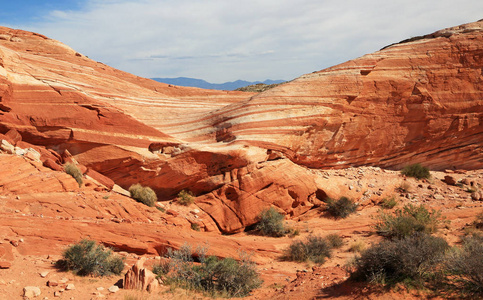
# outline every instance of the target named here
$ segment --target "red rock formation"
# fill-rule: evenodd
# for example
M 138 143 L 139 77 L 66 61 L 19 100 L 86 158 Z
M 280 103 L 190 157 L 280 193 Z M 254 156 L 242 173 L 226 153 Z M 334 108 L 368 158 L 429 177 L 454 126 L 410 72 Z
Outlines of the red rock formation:
M 409 163 L 420 162 L 433 169 L 456 168 L 474 169 L 483 167 L 483 74 L 483 21 L 442 30 L 431 35 L 408 42 L 392 45 L 385 49 L 327 69 L 309 74 L 260 94 L 247 101 L 234 104 L 212 114 L 217 139 L 252 145 L 282 151 L 296 163 L 315 168 L 335 167 L 340 168 L 357 165 L 373 165 L 397 168 Z
M 255 222 L 259 211 L 272 205 L 289 216 L 298 216 L 317 204 L 329 193 L 326 187 L 320 185 L 320 175 L 306 168 L 344 168 L 349 166 L 368 165 L 397 168 L 408 163 L 421 162 L 432 169 L 457 168 L 483 168 L 483 153 L 483 21 L 441 31 L 425 37 L 390 46 L 385 49 L 325 70 L 306 75 L 286 84 L 257 95 L 239 92 L 214 91 L 170 86 L 134 76 L 93 61 L 58 42 L 37 34 L 0 27 L 0 54 L 0 131 L 10 141 L 44 146 L 37 149 L 45 166 L 56 169 L 61 160 L 57 153 L 65 153 L 63 161 L 74 160 L 113 181 L 103 180 L 109 187 L 115 183 L 126 189 L 135 182 L 153 188 L 161 200 L 173 199 L 181 189 L 189 189 L 198 196 L 196 204 L 213 219 L 204 223 L 206 228 L 213 228 L 215 223 L 222 232 L 236 232 Z M 6 133 L 10 130 L 16 130 L 19 136 Z

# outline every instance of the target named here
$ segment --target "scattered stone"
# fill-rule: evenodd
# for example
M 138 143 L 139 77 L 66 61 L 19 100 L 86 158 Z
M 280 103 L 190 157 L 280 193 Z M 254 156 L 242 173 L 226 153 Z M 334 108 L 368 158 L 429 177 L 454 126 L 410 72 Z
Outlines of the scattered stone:
M 43 271 L 45 272 L 41 272 L 40 275 L 43 279 L 44 278 L 50 273 L 47 271 Z
M 63 278 L 59 280 L 59 283 L 64 284 L 68 282 L 69 280 L 67 278 L 63 277 Z
M 50 280 L 47 282 L 47 286 L 50 287 L 54 287 L 59 285 L 60 284 L 56 281 L 54 280 Z
M 471 194 L 471 199 L 475 200 L 476 201 L 483 201 L 483 192 L 481 191 L 476 191 Z
M 11 240 L 10 243 L 12 245 L 15 247 L 18 247 L 19 244 L 18 241 Z
M 41 295 L 41 291 L 39 287 L 31 286 L 27 286 L 23 288 L 23 296 L 27 298 L 33 298 Z
M 108 291 L 111 293 L 115 293 L 119 291 L 119 287 L 115 285 L 114 285 L 110 287 L 109 286 Z
M 175 217 L 176 217 L 180 214 L 179 213 L 173 210 L 169 209 L 166 211 L 166 214 L 171 215 Z
M 99 287 L 95 290 L 99 291 L 103 291 L 105 289 L 103 287 Z
M 68 290 L 74 290 L 75 288 L 74 284 L 70 283 L 68 284 L 67 285 L 65 289 Z
M 200 210 L 198 209 L 194 209 L 189 212 L 195 215 L 200 213 Z
M 55 291 L 54 294 L 55 297 L 60 297 L 62 294 L 62 292 L 60 291 Z
M 8 269 L 13 265 L 10 262 L 6 261 L 0 261 L 0 269 Z
M 11 144 L 6 140 L 1 140 L 0 146 L 0 150 L 4 151 L 5 152 L 8 154 L 13 154 L 15 151 L 14 146 Z
M 444 200 L 444 197 L 442 195 L 438 194 L 434 194 L 433 197 L 435 200 Z
M 445 179 L 443 180 L 446 184 L 451 185 L 456 185 L 456 179 L 452 176 L 447 175 L 443 178 Z

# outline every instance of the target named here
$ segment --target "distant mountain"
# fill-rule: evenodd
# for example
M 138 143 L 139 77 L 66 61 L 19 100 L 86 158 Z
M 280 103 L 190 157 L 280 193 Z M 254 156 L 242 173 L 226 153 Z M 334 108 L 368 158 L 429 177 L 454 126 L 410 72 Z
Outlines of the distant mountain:
M 211 83 L 204 80 L 192 78 L 182 77 L 176 78 L 150 78 L 159 82 L 180 86 L 191 87 L 196 87 L 205 89 L 226 90 L 234 90 L 238 88 L 261 83 L 269 85 L 274 84 L 285 82 L 284 80 L 270 80 L 251 82 L 242 80 L 238 80 L 233 82 L 227 82 L 219 84 Z

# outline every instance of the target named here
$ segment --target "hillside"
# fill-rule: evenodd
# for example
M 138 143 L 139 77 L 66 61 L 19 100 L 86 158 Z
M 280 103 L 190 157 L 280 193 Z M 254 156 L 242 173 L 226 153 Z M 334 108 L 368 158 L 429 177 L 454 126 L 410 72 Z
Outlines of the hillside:
M 452 223 L 440 231 L 451 244 L 457 243 L 483 207 L 480 190 L 483 184 L 483 20 L 443 30 L 414 40 L 401 43 L 330 68 L 309 74 L 260 93 L 210 90 L 169 85 L 132 75 L 91 60 L 65 45 L 40 34 L 0 27 L 0 206 L 2 240 L 0 244 L 0 286 L 10 298 L 20 297 L 23 285 L 42 285 L 42 295 L 53 297 L 58 288 L 49 288 L 37 273 L 47 269 L 53 278 L 65 276 L 76 283 L 77 290 L 65 292 L 78 299 L 90 299 L 98 285 L 111 285 L 120 278 L 107 278 L 92 282 L 71 274 L 65 275 L 51 266 L 67 245 L 84 238 L 93 239 L 120 252 L 130 267 L 142 256 L 152 265 L 171 247 L 177 249 L 186 242 L 194 245 L 209 244 L 209 253 L 221 257 L 235 256 L 239 248 L 251 253 L 265 282 L 262 288 L 254 292 L 252 299 L 270 297 L 281 299 L 323 297 L 332 291 L 320 287 L 333 287 L 342 300 L 365 296 L 363 291 L 338 285 L 348 278 L 342 266 L 353 254 L 349 250 L 350 244 L 359 240 L 368 245 L 381 239 L 373 233 L 373 218 L 383 197 L 397 196 L 401 204 L 422 204 L 440 210 Z M 299 230 L 301 239 L 313 234 L 338 233 L 344 238 L 344 244 L 327 263 L 310 271 L 306 264 L 282 261 L 281 256 L 294 237 L 272 238 L 254 235 L 252 230 L 263 210 L 271 207 L 283 214 L 288 225 Z M 336 199 L 346 196 L 360 204 L 357 212 L 343 220 L 327 217 L 326 198 Z M 151 187 L 158 196 L 157 208 L 148 207 L 131 199 L 127 190 L 135 182 Z M 399 171 L 405 165 L 419 162 L 431 169 L 431 180 L 418 181 L 402 176 Z M 84 182 L 80 185 L 62 170 L 65 163 L 77 164 Z M 187 206 L 177 204 L 177 196 L 182 189 L 194 193 L 194 203 Z M 369 295 L 375 300 L 402 296 L 389 293 Z M 407 192 L 399 192 L 402 183 L 410 185 Z M 160 293 L 170 289 L 162 284 Z

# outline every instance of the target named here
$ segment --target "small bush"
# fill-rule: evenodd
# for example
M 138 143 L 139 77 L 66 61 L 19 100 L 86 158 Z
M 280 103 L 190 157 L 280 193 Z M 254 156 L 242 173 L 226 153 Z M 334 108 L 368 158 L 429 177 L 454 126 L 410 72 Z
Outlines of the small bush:
M 413 283 L 419 286 L 435 274 L 439 265 L 444 261 L 444 253 L 449 247 L 447 243 L 444 239 L 424 234 L 417 234 L 398 240 L 385 240 L 369 248 L 354 260 L 353 267 L 355 268 L 351 274 L 352 279 L 387 285 L 392 285 L 399 282 Z
M 280 237 L 284 236 L 288 232 L 284 225 L 283 221 L 284 219 L 284 215 L 280 214 L 277 210 L 270 206 L 270 208 L 261 212 L 258 218 L 259 221 L 256 225 L 256 229 L 260 234 L 265 236 Z
M 411 191 L 411 186 L 408 182 L 404 181 L 395 189 L 399 192 L 402 193 L 407 193 Z
M 342 247 L 343 243 L 343 240 L 341 236 L 337 234 L 330 234 L 325 237 L 325 238 L 329 244 L 330 247 L 333 248 L 338 248 Z
M 375 228 L 380 235 L 386 236 L 392 238 L 401 238 L 409 236 L 417 232 L 430 233 L 436 232 L 438 227 L 442 221 L 440 212 L 435 210 L 429 211 L 423 205 L 417 206 L 409 204 L 400 209 L 396 209 L 395 215 L 387 214 L 381 211 L 377 218 L 378 222 L 375 226 Z
M 357 209 L 358 205 L 353 202 L 353 201 L 346 197 L 341 197 L 336 201 L 330 198 L 326 200 L 327 206 L 327 211 L 333 216 L 337 218 L 345 218 L 352 213 L 354 213 Z
M 428 179 L 430 178 L 430 174 L 429 169 L 423 166 L 418 163 L 410 165 L 404 167 L 401 171 L 402 174 L 409 177 L 413 177 L 419 179 Z
M 129 191 L 133 199 L 146 205 L 152 207 L 154 206 L 157 199 L 156 193 L 149 187 L 143 187 L 143 186 L 139 184 L 135 184 L 130 186 Z
M 75 164 L 71 163 L 67 163 L 64 165 L 64 169 L 66 173 L 70 175 L 75 179 L 79 186 L 80 187 L 82 186 L 83 182 L 83 176 L 80 170 Z
M 185 206 L 189 206 L 189 205 L 194 203 L 194 196 L 192 192 L 190 191 L 183 190 L 178 194 L 177 201 L 178 203 Z
M 61 269 L 74 271 L 77 274 L 81 276 L 91 275 L 98 276 L 103 276 L 113 274 L 119 275 L 124 268 L 124 261 L 119 257 L 115 256 L 111 256 L 112 251 L 100 245 L 96 245 L 95 241 L 87 240 L 83 240 L 78 243 L 68 248 L 63 254 L 63 259 L 58 261 L 57 264 Z
M 446 261 L 446 267 L 448 271 L 459 279 L 463 281 L 464 285 L 464 291 L 465 293 L 483 296 L 483 236 L 479 235 L 474 235 L 463 240 L 463 245 L 461 249 L 455 249 L 448 254 Z
M 366 246 L 364 242 L 360 241 L 356 241 L 350 245 L 349 250 L 351 252 L 359 252 L 359 253 L 365 250 Z
M 395 196 L 390 196 L 392 197 L 387 197 L 383 199 L 382 200 L 379 204 L 383 209 L 391 209 L 395 207 L 396 206 L 398 202 Z
M 168 249 L 167 256 L 171 259 L 170 263 L 165 263 L 154 267 L 153 272 L 159 275 L 166 276 L 166 282 L 180 286 L 184 288 L 197 290 L 206 292 L 214 296 L 241 297 L 247 296 L 252 290 L 258 288 L 262 283 L 256 270 L 254 264 L 250 259 L 248 255 L 241 253 L 239 262 L 232 258 L 219 259 L 213 256 L 205 257 L 206 249 L 198 249 L 196 254 L 191 252 L 191 246 L 185 244 L 178 250 Z M 198 257 L 200 264 L 193 263 L 193 255 Z
M 301 262 L 311 261 L 318 264 L 321 264 L 325 262 L 326 258 L 330 258 L 332 248 L 330 244 L 326 239 L 316 236 L 309 236 L 306 241 L 299 240 L 292 242 L 288 249 L 286 250 L 285 257 L 286 260 Z
M 199 225 L 200 224 L 195 223 L 191 223 L 191 229 L 196 231 L 200 231 L 201 229 Z

